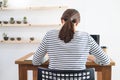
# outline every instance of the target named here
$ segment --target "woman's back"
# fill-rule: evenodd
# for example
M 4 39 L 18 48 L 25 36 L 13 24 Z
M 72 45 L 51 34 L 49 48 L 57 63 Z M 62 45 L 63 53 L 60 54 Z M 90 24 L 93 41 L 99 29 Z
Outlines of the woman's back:
M 65 43 L 57 37 L 59 35 L 59 31 L 55 30 L 51 30 L 53 31 L 48 32 L 47 36 L 46 40 L 47 38 L 47 52 L 49 56 L 50 63 L 49 64 L 49 68 L 54 69 L 67 69 L 65 70 L 69 69 L 67 70 L 76 69 L 84 69 L 85 67 L 86 61 L 89 53 L 90 47 L 88 42 L 89 38 L 88 40 L 88 35 L 87 33 L 79 32 L 75 32 L 74 37 L 69 43 Z
M 58 69 L 63 70 L 61 69 L 68 70 L 76 70 L 85 69 L 85 65 L 87 60 L 87 58 L 89 54 L 90 53 L 96 57 L 96 59 L 94 61 L 98 64 L 102 65 L 106 65 L 110 63 L 110 59 L 103 51 L 100 47 L 95 41 L 89 34 L 84 32 L 76 31 L 76 28 L 78 24 L 80 21 L 80 15 L 78 11 L 74 9 L 67 9 L 63 14 L 61 18 L 62 27 L 61 30 L 52 30 L 48 32 L 47 33 L 44 37 L 37 50 L 34 55 L 33 60 L 33 64 L 36 65 L 40 65 L 43 57 L 44 57 L 46 53 L 48 53 L 49 59 L 49 68 L 54 69 Z
M 104 55 L 104 53 L 93 39 L 87 33 L 83 32 L 76 31 L 74 35 L 74 38 L 68 43 L 64 43 L 64 41 L 60 40 L 57 36 L 59 35 L 59 31 L 57 30 L 52 30 L 48 32 L 47 33 L 44 38 L 43 40 L 43 44 L 42 42 L 41 45 L 36 52 L 37 55 L 35 55 L 33 60 L 35 64 L 39 62 L 40 64 L 40 57 L 39 58 L 38 60 L 37 57 L 40 56 L 41 56 L 41 58 L 46 54 L 42 54 L 46 52 L 47 52 L 49 57 L 49 68 L 52 69 L 58 69 L 63 70 L 61 69 L 68 70 L 78 70 L 87 68 L 85 66 L 87 59 L 87 58 L 89 54 L 91 49 L 93 48 L 93 49 L 91 52 L 93 53 L 90 54 L 96 55 L 97 59 L 98 58 L 100 59 L 96 61 L 97 63 L 103 60 L 105 60 L 100 64 L 104 64 L 105 65 L 109 63 L 109 59 L 108 56 Z M 94 47 L 90 47 L 93 45 L 94 45 Z M 45 47 L 43 46 L 44 44 L 45 46 Z M 94 50 L 96 50 L 95 52 Z

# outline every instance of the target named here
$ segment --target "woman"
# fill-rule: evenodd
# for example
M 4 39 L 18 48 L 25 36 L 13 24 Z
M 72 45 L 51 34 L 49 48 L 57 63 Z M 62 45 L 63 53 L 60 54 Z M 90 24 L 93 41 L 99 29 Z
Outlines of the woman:
M 42 41 L 40 45 L 35 53 L 33 57 L 33 62 L 32 60 L 33 65 L 40 65 L 43 58 L 46 54 L 47 53 L 48 53 L 49 59 L 49 68 L 52 69 L 69 70 L 79 70 L 87 68 L 85 66 L 87 59 L 87 58 L 92 60 L 98 64 L 101 65 L 108 65 L 110 63 L 110 59 L 103 51 L 100 47 L 88 33 L 79 31 L 76 31 L 76 28 L 80 21 L 80 15 L 78 11 L 74 9 L 67 9 L 63 14 L 61 18 L 62 27 L 61 30 L 52 30 L 48 32 L 47 32 Z M 95 58 L 88 57 L 89 55 L 90 54 L 95 56 Z

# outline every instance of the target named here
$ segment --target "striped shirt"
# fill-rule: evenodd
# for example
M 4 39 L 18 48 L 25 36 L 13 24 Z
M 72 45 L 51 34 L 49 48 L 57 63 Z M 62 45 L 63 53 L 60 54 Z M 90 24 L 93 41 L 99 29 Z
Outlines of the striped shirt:
M 43 57 L 44 57 L 46 53 L 48 53 L 49 59 L 49 68 L 52 69 L 69 70 L 79 70 L 84 69 L 86 68 L 85 64 L 86 65 L 87 58 L 89 54 L 94 55 L 96 58 L 95 63 L 99 64 L 100 65 L 108 65 L 110 62 L 110 58 L 105 54 L 101 48 L 89 34 L 85 32 L 76 31 L 74 35 L 74 37 L 70 42 L 66 43 L 64 43 L 64 41 L 59 38 L 58 39 L 59 31 L 60 30 L 50 30 L 52 31 L 48 31 L 44 37 L 38 48 L 35 53 L 33 57 L 32 63 L 34 64 L 32 65 L 40 65 Z

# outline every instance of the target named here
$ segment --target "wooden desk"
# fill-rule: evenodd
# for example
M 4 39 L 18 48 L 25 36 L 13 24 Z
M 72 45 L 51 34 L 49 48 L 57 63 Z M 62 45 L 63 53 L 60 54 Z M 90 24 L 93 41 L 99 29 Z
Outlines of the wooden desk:
M 33 53 L 30 53 L 26 55 L 19 59 L 15 61 L 15 64 L 18 64 L 19 70 L 18 68 L 19 72 L 19 80 L 27 80 L 27 71 L 29 70 L 33 70 L 33 80 L 37 80 L 37 69 L 39 66 L 37 66 L 32 65 L 32 61 L 28 60 L 30 61 L 26 61 L 26 59 L 33 55 Z M 112 66 L 116 65 L 115 64 L 115 62 L 111 60 L 111 61 L 110 65 L 104 66 L 102 66 L 98 65 L 93 62 L 88 61 L 86 64 L 86 67 L 89 68 L 93 68 L 94 66 L 95 70 L 96 72 L 97 70 L 97 80 L 111 80 Z M 47 62 L 43 63 L 45 64 L 39 65 L 42 67 L 43 67 L 47 68 L 49 63 Z

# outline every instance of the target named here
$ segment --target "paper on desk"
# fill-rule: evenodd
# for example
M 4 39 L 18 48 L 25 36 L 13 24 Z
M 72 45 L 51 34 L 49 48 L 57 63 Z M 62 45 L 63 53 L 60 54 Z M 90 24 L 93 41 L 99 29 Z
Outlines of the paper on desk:
M 43 63 L 47 61 L 48 61 L 49 58 L 47 53 L 42 60 L 41 62 Z M 33 54 L 32 56 L 26 59 L 25 61 L 31 61 L 33 58 Z

